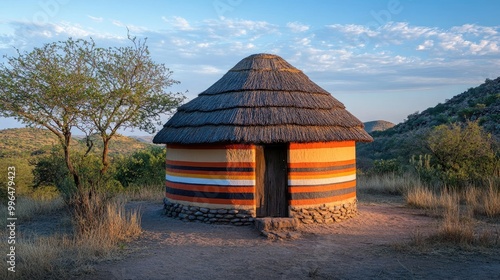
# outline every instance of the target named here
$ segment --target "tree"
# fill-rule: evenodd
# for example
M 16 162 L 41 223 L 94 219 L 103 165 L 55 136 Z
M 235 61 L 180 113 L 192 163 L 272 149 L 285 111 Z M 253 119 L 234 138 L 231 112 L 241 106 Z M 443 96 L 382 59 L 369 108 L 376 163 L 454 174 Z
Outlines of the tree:
M 484 132 L 477 122 L 468 122 L 465 124 L 439 125 L 432 130 L 427 138 L 427 145 L 431 155 L 431 162 L 436 170 L 442 175 L 444 181 L 451 184 L 464 185 L 472 181 L 479 181 L 483 178 L 490 177 L 494 174 L 496 168 L 499 161 L 495 151 L 493 140 L 490 135 Z
M 104 142 L 101 175 L 109 168 L 108 151 L 109 143 L 120 128 L 139 128 L 153 133 L 162 113 L 168 113 L 180 104 L 184 98 L 181 94 L 166 93 L 166 89 L 177 81 L 170 79 L 171 72 L 162 64 L 155 63 L 151 58 L 145 40 L 141 41 L 128 37 L 134 46 L 113 48 L 98 48 L 93 41 L 69 39 L 65 41 L 47 44 L 30 52 L 24 53 L 18 52 L 17 57 L 7 57 L 7 63 L 0 64 L 0 115 L 6 117 L 14 117 L 26 124 L 47 128 L 57 136 L 62 146 L 66 165 L 78 190 L 82 191 L 81 175 L 72 159 L 70 146 L 73 128 L 77 128 L 89 135 L 94 132 L 98 132 Z
M 138 128 L 151 133 L 155 131 L 155 125 L 160 125 L 160 114 L 169 113 L 183 101 L 184 97 L 180 94 L 164 94 L 166 88 L 178 82 L 170 79 L 172 72 L 162 64 L 155 63 L 150 56 L 146 42 L 129 37 L 134 46 L 107 49 L 97 48 L 92 56 L 90 56 L 89 61 L 93 68 L 97 70 L 94 77 L 97 83 L 97 89 L 87 105 L 86 110 L 86 118 L 97 131 L 103 141 L 102 164 L 101 174 L 105 173 L 109 166 L 108 154 L 110 141 L 116 134 L 119 128 Z
M 7 57 L 7 63 L 0 64 L 0 115 L 6 117 L 14 117 L 27 125 L 45 127 L 57 136 L 64 152 L 66 166 L 71 174 L 76 186 L 80 187 L 80 177 L 71 160 L 71 135 L 73 128 L 81 127 L 82 111 L 88 100 L 89 94 L 93 91 L 94 81 L 92 74 L 92 70 L 86 60 L 88 54 L 93 52 L 94 44 L 81 40 L 68 39 L 67 41 L 47 44 L 28 53 L 21 54 L 18 49 L 18 57 Z

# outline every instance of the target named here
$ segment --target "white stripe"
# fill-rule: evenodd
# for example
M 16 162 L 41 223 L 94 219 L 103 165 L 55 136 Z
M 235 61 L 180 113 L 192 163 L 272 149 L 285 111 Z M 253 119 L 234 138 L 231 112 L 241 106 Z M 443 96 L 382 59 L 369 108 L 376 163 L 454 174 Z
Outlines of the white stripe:
M 255 184 L 255 180 L 246 180 L 224 179 L 212 179 L 198 178 L 182 177 L 176 176 L 166 175 L 166 180 L 168 181 L 180 183 L 197 184 L 205 185 L 209 185 L 238 186 L 247 186 L 249 185 L 254 186 Z
M 356 179 L 356 174 L 352 174 L 352 175 L 343 176 L 339 177 L 326 178 L 314 179 L 289 179 L 287 183 L 291 186 L 314 185 L 318 185 L 329 184 L 339 183 L 351 181 Z

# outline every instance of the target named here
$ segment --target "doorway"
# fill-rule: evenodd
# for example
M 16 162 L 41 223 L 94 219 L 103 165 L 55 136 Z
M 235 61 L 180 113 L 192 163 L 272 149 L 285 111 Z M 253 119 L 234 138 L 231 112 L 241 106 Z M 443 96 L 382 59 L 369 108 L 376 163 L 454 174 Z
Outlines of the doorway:
M 279 145 L 270 145 L 256 146 L 256 191 L 255 195 L 256 205 L 256 213 L 257 217 L 288 217 L 288 186 L 287 157 L 288 145 L 283 144 Z

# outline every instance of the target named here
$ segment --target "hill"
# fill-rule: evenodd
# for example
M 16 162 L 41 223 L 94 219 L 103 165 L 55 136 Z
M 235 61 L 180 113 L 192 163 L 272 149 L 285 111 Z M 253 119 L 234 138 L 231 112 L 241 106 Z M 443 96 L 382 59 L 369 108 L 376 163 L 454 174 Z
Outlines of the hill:
M 365 169 L 371 166 L 373 160 L 384 159 L 395 159 L 402 163 L 407 163 L 412 155 L 422 154 L 423 140 L 427 132 L 431 130 L 432 128 L 442 124 L 461 123 L 468 121 L 477 121 L 487 132 L 491 133 L 494 138 L 500 139 L 500 77 L 493 80 L 488 79 L 482 84 L 455 96 L 444 103 L 440 103 L 419 113 L 419 112 L 409 115 L 407 120 L 388 129 L 383 131 L 375 131 L 369 132 L 375 140 L 371 143 L 362 143 L 357 145 L 358 168 Z
M 24 158 L 44 154 L 51 150 L 54 147 L 59 148 L 59 142 L 57 137 L 49 130 L 36 128 L 17 128 L 11 129 L 0 130 L 0 158 L 6 158 L 19 157 Z M 128 137 L 119 135 L 110 142 L 110 155 L 121 154 L 127 155 L 132 153 L 139 149 L 143 149 L 151 144 Z M 75 149 L 86 149 L 86 138 L 82 137 L 74 137 L 72 144 Z M 93 141 L 95 153 L 102 150 L 102 142 L 96 134 L 89 138 Z
M 392 123 L 387 121 L 382 120 L 378 120 L 374 121 L 364 122 L 365 130 L 369 133 L 376 131 L 384 131 L 395 126 L 396 125 Z

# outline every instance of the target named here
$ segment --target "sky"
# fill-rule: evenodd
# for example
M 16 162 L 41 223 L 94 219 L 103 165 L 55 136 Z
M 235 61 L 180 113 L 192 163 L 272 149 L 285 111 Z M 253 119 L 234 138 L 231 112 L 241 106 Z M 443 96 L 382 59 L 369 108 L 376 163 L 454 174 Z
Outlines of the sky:
M 26 0 L 22 1 L 2 1 L 0 12 L 0 64 L 5 62 L 4 55 L 15 56 L 17 49 L 28 52 L 47 43 L 73 38 L 94 39 L 99 46 L 128 46 L 127 28 L 132 36 L 146 38 L 153 60 L 165 64 L 173 73 L 171 78 L 181 82 L 168 89 L 174 92 L 184 92 L 189 101 L 219 79 L 240 60 L 254 53 L 268 53 L 277 54 L 302 71 L 313 81 L 329 92 L 346 106 L 347 110 L 364 122 L 379 119 L 399 123 L 411 114 L 436 105 L 485 81 L 500 76 L 500 1 L 436 0 L 353 0 L 331 1 L 267 0 L 130 1 Z M 0 118 L 0 129 L 24 126 L 12 119 Z M 138 130 L 121 132 L 127 135 L 146 135 Z

